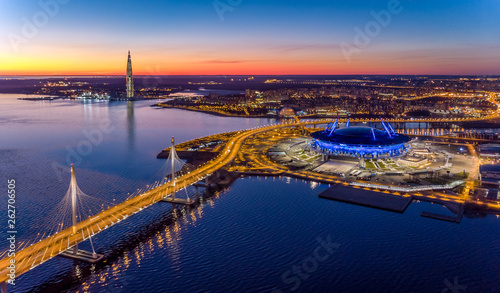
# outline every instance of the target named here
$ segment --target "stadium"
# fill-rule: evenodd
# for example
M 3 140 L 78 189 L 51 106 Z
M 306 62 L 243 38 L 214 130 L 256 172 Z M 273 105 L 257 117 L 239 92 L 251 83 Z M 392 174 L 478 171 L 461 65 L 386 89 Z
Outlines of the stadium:
M 349 127 L 349 121 L 347 122 L 346 127 L 337 129 L 338 119 L 333 123 L 329 123 L 325 130 L 312 133 L 313 140 L 310 143 L 310 148 L 319 153 L 329 156 L 342 156 L 360 158 L 372 159 L 398 157 L 406 154 L 410 147 L 409 143 L 411 139 L 408 136 L 396 133 L 389 122 L 381 120 L 384 131 L 374 128 L 372 124 L 370 127 L 360 126 Z

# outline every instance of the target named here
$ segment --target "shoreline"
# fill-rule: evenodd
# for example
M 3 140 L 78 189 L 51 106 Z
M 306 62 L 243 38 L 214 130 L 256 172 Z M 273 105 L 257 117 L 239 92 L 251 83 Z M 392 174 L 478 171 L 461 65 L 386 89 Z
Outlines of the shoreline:
M 185 110 L 195 112 L 204 113 L 222 117 L 227 117 L 248 118 L 273 118 L 277 119 L 282 118 L 278 116 L 266 115 L 246 115 L 238 114 L 222 113 L 215 111 L 204 110 L 192 109 L 185 107 L 184 107 L 165 105 L 164 105 L 155 104 L 150 106 L 153 107 L 166 108 Z
M 45 101 L 62 100 L 85 101 L 105 101 L 109 102 L 122 101 L 139 101 L 154 100 L 158 100 L 155 98 L 136 98 L 132 99 L 128 98 L 114 98 L 104 99 L 88 98 L 83 98 L 63 96 L 39 96 L 35 94 L 12 94 L 15 95 L 21 95 L 34 96 L 32 97 L 23 97 L 17 98 L 17 100 L 28 101 Z M 0 94 L 4 94 L 9 95 L 8 93 L 0 93 Z
M 222 113 L 214 111 L 193 109 L 188 108 L 179 106 L 154 104 L 149 106 L 152 107 L 176 109 L 208 114 L 216 116 L 225 117 L 250 118 L 264 118 L 281 120 L 298 118 L 301 119 L 331 119 L 332 123 L 338 116 L 341 119 L 347 119 L 349 116 L 313 115 L 302 116 L 284 117 L 277 115 L 246 115 L 238 114 Z M 499 128 L 500 120 L 493 119 L 489 118 L 485 118 L 485 120 L 471 121 L 454 121 L 440 122 L 443 123 L 458 123 L 469 124 L 467 125 L 462 125 L 462 127 L 467 128 L 476 128 L 480 129 L 495 128 Z M 351 115 L 350 118 L 353 119 L 377 119 L 381 116 L 367 117 L 356 117 L 356 115 Z M 424 122 L 416 120 L 417 121 L 407 121 L 403 123 L 441 123 L 439 122 Z M 499 123 L 491 122 L 493 121 L 499 121 Z
M 238 114 L 222 113 L 215 111 L 203 110 L 193 109 L 185 107 L 179 106 L 154 104 L 150 106 L 152 107 L 167 108 L 185 110 L 189 111 L 209 114 L 222 117 L 228 117 L 251 118 L 263 118 L 286 119 L 292 119 L 296 117 L 302 118 L 300 117 L 302 116 L 284 117 L 277 115 L 270 115 L 266 114 L 260 115 L 246 115 Z M 327 119 L 329 118 L 334 119 L 338 116 L 330 116 L 314 115 L 305 116 L 309 119 Z M 347 118 L 347 116 L 341 116 L 341 118 Z

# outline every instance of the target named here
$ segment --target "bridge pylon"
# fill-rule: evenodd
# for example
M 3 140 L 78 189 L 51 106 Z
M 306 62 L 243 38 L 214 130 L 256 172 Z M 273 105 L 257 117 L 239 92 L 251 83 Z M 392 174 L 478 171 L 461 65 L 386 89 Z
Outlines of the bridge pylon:
M 172 199 L 175 200 L 175 159 L 176 155 L 175 150 L 175 143 L 174 136 L 172 136 L 171 147 L 171 151 L 170 155 L 171 159 L 171 167 L 172 171 L 171 176 L 172 184 L 173 188 Z
M 172 136 L 170 154 L 169 156 L 171 161 L 171 171 L 172 193 L 170 198 L 167 194 L 166 194 L 164 198 L 160 201 L 174 203 L 174 204 L 191 205 L 195 203 L 195 201 L 191 200 L 188 196 L 187 199 L 177 198 L 175 196 L 176 192 L 175 191 L 176 181 L 175 174 L 176 176 L 175 163 L 176 159 L 178 159 L 177 156 L 175 149 L 175 140 Z
M 78 249 L 78 242 L 74 246 L 64 251 L 59 254 L 60 256 L 72 259 L 91 263 L 95 263 L 101 260 L 105 255 L 95 253 L 95 251 L 91 252 L 93 253 L 84 250 Z M 73 163 L 71 166 L 71 173 L 70 190 L 72 210 L 72 227 L 71 227 L 73 235 L 77 233 L 77 196 L 78 187 L 77 185 L 75 172 Z M 89 239 L 93 250 L 94 250 L 91 238 L 89 234 Z
M 77 221 L 77 214 L 76 210 L 77 200 L 77 188 L 76 177 L 73 164 L 71 164 L 71 179 L 70 183 L 71 193 L 72 215 L 72 233 L 76 235 L 77 229 L 76 230 Z M 78 251 L 78 244 L 76 244 L 73 248 L 73 254 L 76 255 Z

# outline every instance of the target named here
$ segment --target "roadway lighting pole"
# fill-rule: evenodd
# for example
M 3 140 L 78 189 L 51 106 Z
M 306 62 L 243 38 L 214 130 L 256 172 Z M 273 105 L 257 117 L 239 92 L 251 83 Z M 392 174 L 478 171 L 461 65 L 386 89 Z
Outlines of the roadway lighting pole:
M 172 137 L 171 146 L 171 162 L 172 174 L 171 174 L 173 190 L 172 197 L 173 200 L 175 200 L 175 161 L 174 154 L 175 156 L 175 151 L 174 146 L 175 148 L 174 141 L 174 137 Z
M 76 211 L 76 190 L 77 186 L 76 182 L 76 178 L 73 164 L 71 164 L 71 182 L 70 184 L 71 188 L 71 192 L 72 212 L 72 233 L 76 235 L 76 226 L 77 222 Z M 75 244 L 74 248 L 73 249 L 73 254 L 76 255 L 78 251 L 78 244 Z

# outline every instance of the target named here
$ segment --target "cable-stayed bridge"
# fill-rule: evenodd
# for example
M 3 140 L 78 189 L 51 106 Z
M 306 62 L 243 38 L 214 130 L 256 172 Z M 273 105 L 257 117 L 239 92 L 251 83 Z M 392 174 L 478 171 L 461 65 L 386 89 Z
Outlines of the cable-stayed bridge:
M 115 205 L 86 195 L 78 188 L 74 167 L 72 171 L 70 186 L 66 195 L 58 206 L 58 212 L 55 219 L 49 221 L 50 225 L 50 231 L 35 235 L 30 241 L 26 241 L 15 254 L 15 271 L 16 277 L 40 265 L 54 257 L 60 255 L 77 259 L 85 259 L 90 262 L 98 261 L 102 257 L 93 251 L 85 252 L 78 249 L 78 244 L 86 240 L 92 241 L 91 237 L 154 204 L 163 200 L 175 203 L 191 203 L 189 197 L 180 199 L 174 196 L 187 187 L 205 179 L 213 173 L 231 162 L 237 155 L 245 139 L 255 134 L 275 129 L 301 126 L 299 124 L 291 123 L 263 127 L 239 132 L 228 141 L 217 157 L 196 169 L 180 160 L 176 154 L 173 140 L 169 158 L 166 163 L 170 167 L 164 169 L 169 175 L 151 185 L 146 191 L 130 197 L 123 202 Z M 7 251 L 4 251 L 0 263 L 0 283 L 2 283 L 2 291 L 6 290 L 6 283 L 9 278 L 9 266 L 12 258 L 7 256 Z

